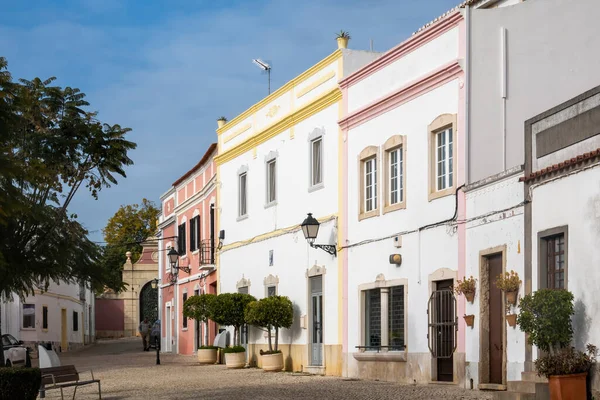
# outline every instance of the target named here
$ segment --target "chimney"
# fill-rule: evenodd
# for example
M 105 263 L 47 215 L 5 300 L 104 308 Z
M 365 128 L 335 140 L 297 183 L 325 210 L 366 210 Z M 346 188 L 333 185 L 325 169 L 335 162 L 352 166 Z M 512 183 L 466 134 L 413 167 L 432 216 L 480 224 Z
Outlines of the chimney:
M 225 117 L 221 117 L 217 120 L 218 128 L 222 128 L 227 122 L 227 119 Z

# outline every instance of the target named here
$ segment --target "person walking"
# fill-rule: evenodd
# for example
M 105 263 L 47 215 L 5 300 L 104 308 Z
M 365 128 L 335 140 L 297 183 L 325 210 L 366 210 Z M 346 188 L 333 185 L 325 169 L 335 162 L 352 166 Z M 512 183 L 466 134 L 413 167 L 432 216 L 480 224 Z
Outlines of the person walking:
M 139 325 L 138 329 L 141 336 L 142 336 L 144 351 L 149 351 L 150 341 L 151 324 L 149 322 L 147 317 L 144 318 L 144 319 Z

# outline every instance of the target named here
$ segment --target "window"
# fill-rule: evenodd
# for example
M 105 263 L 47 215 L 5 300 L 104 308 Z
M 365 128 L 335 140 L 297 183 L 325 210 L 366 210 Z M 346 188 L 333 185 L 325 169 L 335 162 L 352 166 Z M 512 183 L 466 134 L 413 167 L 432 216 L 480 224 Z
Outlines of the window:
M 238 217 L 242 217 L 247 215 L 247 173 L 245 172 L 239 175 L 239 187 L 238 210 Z
M 188 318 L 182 315 L 182 327 L 183 329 L 187 329 L 188 327 Z M 183 308 L 183 303 L 184 305 L 186 301 L 188 297 L 188 296 L 187 292 L 184 292 L 183 295 L 182 310 Z
M 543 242 L 544 240 L 543 247 L 545 251 L 539 256 L 544 257 L 540 260 L 542 267 L 542 274 L 545 276 L 541 278 L 545 280 L 545 287 L 552 289 L 566 289 L 566 247 L 565 234 L 562 233 L 542 238 Z
M 377 209 L 377 167 L 376 158 L 372 158 L 365 161 L 365 193 L 364 201 L 365 203 L 364 208 L 365 212 L 369 212 Z
M 383 170 L 384 190 L 384 204 L 383 213 L 405 208 L 406 206 L 406 172 L 405 174 L 406 136 L 394 135 L 387 140 L 383 145 L 384 155 L 384 166 Z
M 405 285 L 397 285 L 398 281 L 379 281 L 374 284 L 361 285 L 363 288 L 362 292 L 364 308 L 363 311 L 363 345 L 367 351 L 379 351 L 380 349 L 384 351 L 399 351 L 405 349 L 405 306 L 404 302 L 405 292 Z
M 440 132 L 436 133 L 436 190 L 438 191 L 446 189 L 453 186 L 453 133 L 451 127 Z
M 271 297 L 277 295 L 276 290 L 276 286 L 268 286 L 267 289 L 267 297 Z
M 33 304 L 23 304 L 22 307 L 22 328 L 25 329 L 34 329 L 35 327 L 35 305 Z
M 267 205 L 273 203 L 277 200 L 276 193 L 276 160 L 274 159 L 267 162 L 267 177 L 266 175 L 267 186 L 266 199 Z
M 200 237 L 200 216 L 196 216 L 190 220 L 190 225 L 189 229 L 190 233 L 190 251 L 194 251 L 198 249 L 199 249 Z
M 42 321 L 42 329 L 47 330 L 48 328 L 48 308 L 47 306 L 43 306 Z
M 72 314 L 73 327 L 73 331 L 75 332 L 79 331 L 79 315 L 77 311 L 73 311 Z
M 311 164 L 310 172 L 311 176 L 310 181 L 310 186 L 316 186 L 322 184 L 323 180 L 322 175 L 322 137 L 312 140 L 310 144 L 310 166 Z
M 185 255 L 186 253 L 186 224 L 185 222 L 178 226 L 178 249 L 179 255 Z
M 430 158 L 429 175 L 429 201 L 442 197 L 453 194 L 456 186 L 455 166 L 456 142 L 456 114 L 444 114 L 437 117 L 428 127 L 429 133 Z

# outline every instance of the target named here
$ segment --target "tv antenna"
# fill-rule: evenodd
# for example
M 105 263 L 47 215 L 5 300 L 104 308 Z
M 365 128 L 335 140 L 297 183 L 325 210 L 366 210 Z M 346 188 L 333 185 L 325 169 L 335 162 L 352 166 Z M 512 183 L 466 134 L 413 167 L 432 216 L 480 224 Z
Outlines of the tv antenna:
M 266 71 L 268 75 L 268 92 L 270 95 L 270 84 L 271 78 L 270 80 L 271 67 L 269 64 L 264 61 L 260 59 L 253 59 L 252 62 L 264 71 Z

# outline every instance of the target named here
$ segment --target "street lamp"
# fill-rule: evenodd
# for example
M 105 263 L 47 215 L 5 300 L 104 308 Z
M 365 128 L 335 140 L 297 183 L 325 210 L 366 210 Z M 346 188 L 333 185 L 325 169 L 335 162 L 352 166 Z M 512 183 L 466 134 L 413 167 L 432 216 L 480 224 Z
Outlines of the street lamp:
M 160 331 L 159 333 L 155 338 L 156 358 L 156 365 L 160 365 Z M 150 283 L 152 289 L 157 289 L 158 287 L 159 282 L 160 282 L 158 278 L 154 278 Z
M 171 248 L 167 254 L 168 256 L 171 267 L 171 270 L 172 280 L 176 281 L 178 273 L 178 270 L 183 270 L 185 273 L 190 274 L 191 270 L 188 265 L 183 267 L 178 266 L 179 255 L 178 251 L 173 248 Z
M 151 284 L 151 288 L 153 289 L 157 289 L 158 287 L 159 280 L 160 279 L 156 278 L 154 279 L 150 282 Z
M 320 224 L 317 219 L 312 216 L 312 213 L 308 213 L 307 218 L 302 222 L 301 227 L 305 238 L 311 247 L 321 249 L 334 256 L 338 255 L 337 254 L 336 246 L 332 245 L 327 245 L 313 244 L 318 234 Z

